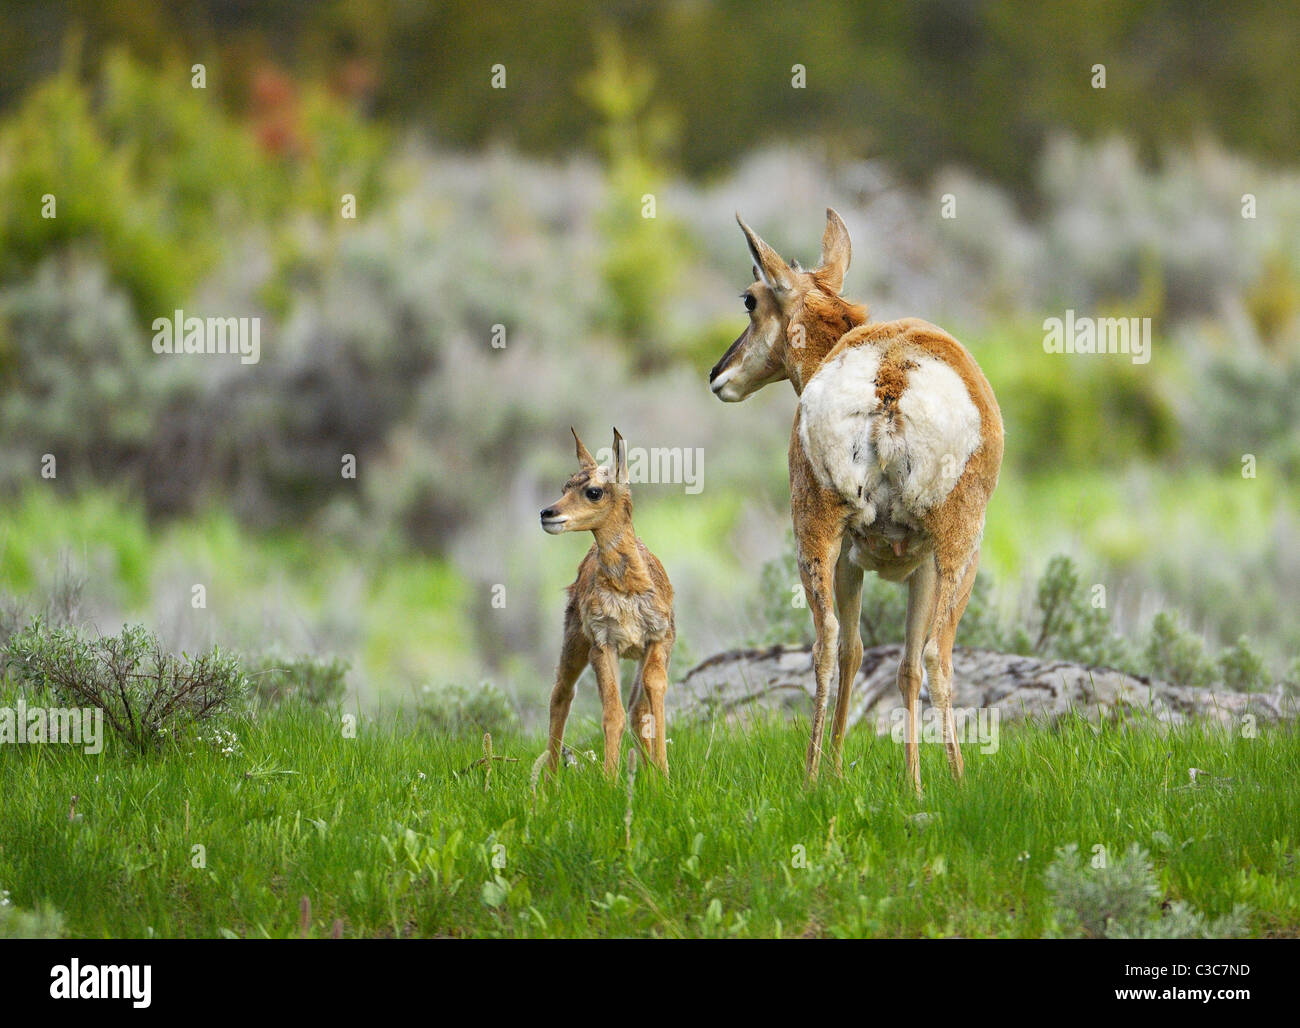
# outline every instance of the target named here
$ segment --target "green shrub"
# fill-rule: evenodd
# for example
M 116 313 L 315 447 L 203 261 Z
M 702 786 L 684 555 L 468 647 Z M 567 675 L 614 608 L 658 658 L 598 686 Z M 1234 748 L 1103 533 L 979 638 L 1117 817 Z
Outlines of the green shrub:
M 222 654 L 215 646 L 210 653 L 194 658 L 165 652 L 156 636 L 139 626 L 126 626 L 119 636 L 83 637 L 77 629 L 69 627 L 49 629 L 39 620 L 10 640 L 4 656 L 19 678 L 34 688 L 47 690 L 64 705 L 98 707 L 115 734 L 138 751 L 151 748 L 167 736 L 228 713 L 245 691 L 248 684 L 235 659 Z
M 259 141 L 249 125 L 228 115 L 205 91 L 191 88 L 188 73 L 176 66 L 151 70 L 121 49 L 108 52 L 91 84 L 80 79 L 76 52 L 68 52 L 59 71 L 29 92 L 0 129 L 0 230 L 0 274 L 30 269 L 51 252 L 75 241 L 87 245 L 103 258 L 114 281 L 122 284 L 144 324 L 182 304 L 205 273 L 218 265 L 229 229 L 274 222 L 294 203 L 324 226 L 336 225 L 341 193 L 350 191 L 374 205 L 383 194 L 382 169 L 389 152 L 385 131 L 321 88 L 309 88 L 291 117 L 311 160 L 287 159 Z M 49 193 L 57 198 L 57 217 L 43 217 L 38 200 Z
M 1100 867 L 1085 866 L 1075 843 L 1060 849 L 1043 877 L 1055 909 L 1058 934 L 1070 937 L 1109 938 L 1239 938 L 1247 933 L 1246 908 L 1237 905 L 1229 915 L 1211 921 L 1185 903 L 1175 902 L 1163 911 L 1159 905 L 1163 895 L 1147 852 L 1134 842 L 1123 856 L 1106 862 Z
M 1081 583 L 1077 569 L 1072 559 L 1064 555 L 1057 555 L 1050 560 L 1038 583 L 1036 593 L 1037 635 L 1031 650 L 1038 655 L 1094 666 L 1112 666 L 1127 670 L 1131 665 L 1128 649 L 1121 637 L 1113 631 L 1109 611 L 1103 606 L 1096 606 L 1090 601 L 1089 591 Z
M 1037 584 L 1033 610 L 1017 624 L 1008 625 L 993 603 L 994 587 L 987 576 L 978 576 L 958 632 L 957 645 L 1017 653 L 1154 676 L 1179 685 L 1205 686 L 1218 681 L 1239 692 L 1267 689 L 1271 683 L 1265 661 L 1244 636 L 1222 652 L 1217 662 L 1208 657 L 1201 637 L 1181 627 L 1177 613 L 1157 613 L 1141 652 L 1114 630 L 1109 610 L 1094 605 L 1071 557 L 1053 556 Z M 763 566 L 760 578 L 761 601 L 757 612 L 763 627 L 756 645 L 810 645 L 814 638 L 812 619 L 803 596 L 794 551 L 790 549 Z M 902 642 L 904 636 L 907 589 L 868 573 L 864 579 L 861 624 L 863 642 L 866 647 Z M 1287 675 L 1287 688 L 1300 692 L 1300 662 L 1298 658 Z
M 349 661 L 336 657 L 301 656 L 290 658 L 273 655 L 262 655 L 255 658 L 245 658 L 242 662 L 245 674 L 250 684 L 250 696 L 258 706 L 274 706 L 287 701 L 299 701 L 312 706 L 327 706 L 340 702 L 346 690 Z
M 1284 694 L 1291 696 L 1300 696 L 1300 656 L 1292 660 L 1284 677 L 1282 684 Z
M 658 194 L 667 175 L 658 155 L 673 136 L 672 120 L 650 107 L 655 77 L 647 65 L 632 61 L 616 35 L 601 32 L 597 38 L 597 66 L 579 82 L 579 90 L 601 120 L 600 141 L 608 162 L 607 194 L 599 218 L 601 234 L 606 243 L 601 262 L 601 274 L 607 298 L 606 323 L 616 332 L 635 341 L 638 365 L 645 370 L 666 361 L 670 354 L 672 327 L 664 313 L 672 308 L 666 301 L 676 292 L 691 254 L 684 228 L 665 210 L 647 218 L 643 206 L 645 196 Z
M 6 277 L 29 270 L 54 251 L 74 241 L 85 243 L 103 256 L 115 281 L 122 283 L 140 311 L 164 311 L 180 301 L 198 269 L 192 252 L 176 234 L 158 195 L 151 195 L 133 180 L 127 158 L 107 141 L 92 105 L 90 93 L 71 68 L 67 68 L 32 90 L 0 129 L 0 151 L 9 158 L 0 164 L 0 270 Z M 40 198 L 51 194 L 57 202 L 57 217 L 43 217 Z
M 957 645 L 1054 657 L 1096 665 L 1126 666 L 1131 661 L 1124 641 L 1112 631 L 1108 611 L 1090 606 L 1072 561 L 1066 556 L 1053 557 L 1038 585 L 1036 616 L 1041 625 L 1035 639 L 1024 626 L 1008 626 L 996 607 L 994 586 L 988 574 L 978 574 L 957 634 Z M 812 619 L 804 601 L 794 551 L 791 545 L 781 556 L 764 564 L 760 578 L 762 631 L 758 644 L 810 645 L 813 640 Z M 863 645 L 868 647 L 904 641 L 908 586 L 890 582 L 868 572 L 863 579 L 861 626 Z
M 803 594 L 795 556 L 791 545 L 787 545 L 781 555 L 766 562 L 760 570 L 759 597 L 757 616 L 762 627 L 759 635 L 753 641 L 762 646 L 782 644 L 789 645 L 811 645 L 814 637 L 812 621 Z
M 130 302 L 102 264 L 81 254 L 48 258 L 21 281 L 0 290 L 0 385 L 7 397 L 0 409 L 0 438 L 6 443 L 0 456 L 0 475 L 11 481 L 31 481 L 40 470 L 44 453 L 57 458 L 55 485 L 94 474 L 130 479 L 144 466 L 143 455 L 152 447 L 171 382 L 136 325 Z
M 1252 647 L 1248 638 L 1242 634 L 1236 643 L 1222 651 L 1218 659 L 1218 667 L 1221 680 L 1230 688 L 1239 691 L 1255 691 L 1266 690 L 1272 685 L 1264 659 Z
M 0 593 L 0 652 L 7 646 L 12 638 L 39 618 L 44 625 L 51 627 L 69 627 L 80 623 L 80 612 L 86 581 L 84 575 L 73 569 L 70 563 L 65 562 L 56 573 L 47 597 L 39 612 L 34 616 L 28 604 L 8 593 Z
M 987 572 L 977 574 L 966 609 L 958 626 L 956 646 L 1004 651 L 1010 650 L 1012 640 L 995 603 L 994 589 L 991 578 Z
M 517 712 L 508 697 L 492 682 L 484 681 L 476 688 L 471 689 L 459 684 L 447 684 L 435 687 L 426 685 L 419 694 L 417 709 L 419 717 L 438 735 L 475 735 L 487 732 L 498 734 L 517 726 L 519 720 Z
M 1154 617 L 1145 650 L 1145 661 L 1150 673 L 1156 677 L 1179 685 L 1202 686 L 1210 684 L 1215 678 L 1215 666 L 1205 653 L 1204 642 L 1201 637 L 1183 628 L 1174 614 L 1162 610 Z
M 0 939 L 17 939 L 60 938 L 63 932 L 63 918 L 57 911 L 42 907 L 35 910 L 26 910 L 12 905 L 8 890 L 0 890 Z

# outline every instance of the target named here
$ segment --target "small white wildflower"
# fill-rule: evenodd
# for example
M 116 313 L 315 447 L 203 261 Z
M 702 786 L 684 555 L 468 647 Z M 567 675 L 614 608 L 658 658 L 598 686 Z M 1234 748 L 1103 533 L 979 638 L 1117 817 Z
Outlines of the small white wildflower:
M 0 907 L 6 906 L 10 906 L 10 892 L 7 890 L 0 890 Z
M 418 778 L 419 780 L 423 780 L 427 777 L 426 776 L 424 772 L 417 772 Z

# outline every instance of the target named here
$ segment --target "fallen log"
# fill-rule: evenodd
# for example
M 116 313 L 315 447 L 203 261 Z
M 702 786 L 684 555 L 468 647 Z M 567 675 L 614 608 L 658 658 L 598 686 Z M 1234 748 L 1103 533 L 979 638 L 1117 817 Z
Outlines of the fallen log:
M 1126 716 L 1147 716 L 1169 725 L 1202 718 L 1228 725 L 1244 725 L 1249 714 L 1259 724 L 1294 719 L 1300 702 L 1280 691 L 1243 693 L 1223 687 L 1185 687 L 1112 669 L 979 649 L 955 649 L 954 654 L 954 708 L 997 709 L 1002 722 L 1032 718 L 1050 721 L 1074 712 L 1096 722 Z M 730 650 L 708 658 L 693 667 L 670 693 L 677 717 L 743 722 L 756 717 L 810 715 L 815 689 L 810 646 L 775 646 L 767 648 Z M 902 647 L 895 644 L 867 648 L 855 683 L 848 724 L 870 724 L 878 734 L 888 734 L 902 703 L 895 679 Z M 928 689 L 923 686 L 922 703 L 929 704 Z

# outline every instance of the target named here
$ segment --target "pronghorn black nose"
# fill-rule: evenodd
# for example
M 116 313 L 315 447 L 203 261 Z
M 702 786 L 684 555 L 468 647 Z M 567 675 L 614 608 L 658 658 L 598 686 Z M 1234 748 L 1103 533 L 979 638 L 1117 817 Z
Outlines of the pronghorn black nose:
M 550 519 L 556 516 L 556 512 L 553 507 L 549 507 L 540 511 L 540 519 L 545 520 Z

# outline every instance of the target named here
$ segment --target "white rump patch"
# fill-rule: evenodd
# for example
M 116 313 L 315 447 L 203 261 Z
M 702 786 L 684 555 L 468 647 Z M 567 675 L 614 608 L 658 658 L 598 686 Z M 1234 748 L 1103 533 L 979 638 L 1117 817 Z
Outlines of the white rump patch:
M 837 492 L 860 510 L 855 529 L 916 529 L 921 516 L 948 496 L 981 440 L 979 413 L 958 373 L 942 361 L 919 351 L 909 351 L 908 356 L 917 366 L 907 372 L 907 384 L 898 403 L 901 424 L 896 428 L 875 395 L 881 351 L 870 345 L 847 349 L 813 376 L 800 398 L 800 442 L 822 486 Z

